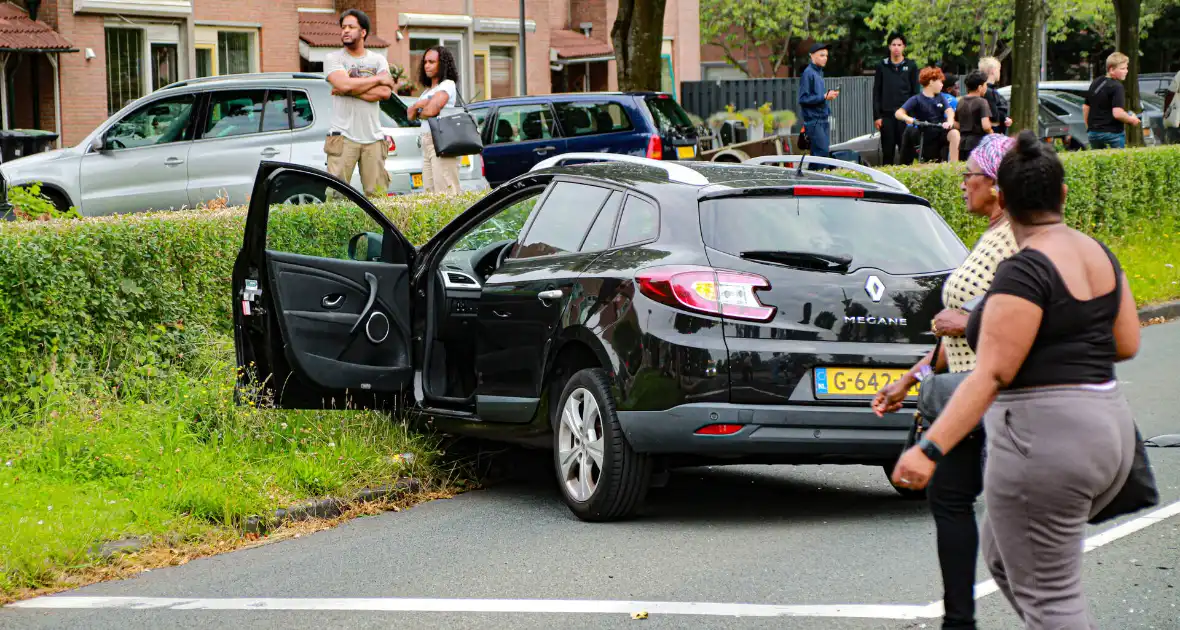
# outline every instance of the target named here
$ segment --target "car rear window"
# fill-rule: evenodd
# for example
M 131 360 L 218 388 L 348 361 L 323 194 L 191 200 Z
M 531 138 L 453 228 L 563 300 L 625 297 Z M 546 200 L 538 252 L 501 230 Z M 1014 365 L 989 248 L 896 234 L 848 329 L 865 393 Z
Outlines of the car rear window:
M 663 133 L 689 130 L 693 129 L 693 125 L 686 111 L 674 100 L 668 97 L 652 96 L 645 99 L 648 108 L 652 115 L 658 129 Z
M 700 205 L 702 233 L 708 247 L 736 256 L 749 251 L 783 251 L 852 256 L 849 272 L 868 267 L 899 275 L 919 274 L 953 269 L 965 258 L 967 251 L 951 229 L 929 208 L 921 205 L 885 203 L 845 198 L 746 197 L 705 200 Z
M 611 102 L 559 102 L 553 104 L 565 135 L 571 137 L 610 133 L 630 130 L 633 126 L 626 112 L 619 104 Z

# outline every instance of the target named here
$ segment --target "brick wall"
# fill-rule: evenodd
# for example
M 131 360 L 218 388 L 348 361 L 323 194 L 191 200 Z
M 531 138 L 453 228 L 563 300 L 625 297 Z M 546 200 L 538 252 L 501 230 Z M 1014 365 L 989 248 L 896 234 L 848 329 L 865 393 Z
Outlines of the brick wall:
M 56 30 L 69 40 L 80 52 L 60 54 L 60 76 L 62 100 L 62 146 L 70 146 L 79 142 L 107 118 L 107 93 L 104 18 L 100 16 L 73 14 L 71 2 L 58 2 L 54 13 Z M 89 60 L 84 59 L 86 48 L 91 48 L 97 57 Z M 52 83 L 46 82 L 44 89 L 52 100 Z

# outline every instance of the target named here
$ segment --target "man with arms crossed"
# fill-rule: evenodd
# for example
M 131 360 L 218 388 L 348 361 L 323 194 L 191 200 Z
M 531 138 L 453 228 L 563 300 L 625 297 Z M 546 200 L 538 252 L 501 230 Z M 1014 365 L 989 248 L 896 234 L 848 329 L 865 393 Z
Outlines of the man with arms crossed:
M 325 55 L 324 70 L 328 81 L 333 87 L 331 129 L 323 147 L 328 157 L 328 172 L 346 182 L 350 182 L 354 170 L 359 163 L 362 186 L 367 196 L 381 195 L 389 186 L 389 177 L 384 165 L 388 147 L 380 125 L 378 101 L 390 98 L 396 85 L 390 74 L 387 59 L 382 55 L 365 50 L 364 44 L 370 25 L 368 15 L 356 9 L 348 9 L 339 16 L 343 48 Z
M 1119 52 L 1114 52 L 1106 60 L 1107 74 L 1094 80 L 1089 88 L 1083 107 L 1083 115 L 1087 128 L 1091 149 L 1116 148 L 1120 149 L 1126 146 L 1125 124 L 1140 126 L 1141 122 L 1136 115 L 1125 110 L 1125 94 L 1122 82 L 1126 77 L 1129 69 L 1129 57 Z

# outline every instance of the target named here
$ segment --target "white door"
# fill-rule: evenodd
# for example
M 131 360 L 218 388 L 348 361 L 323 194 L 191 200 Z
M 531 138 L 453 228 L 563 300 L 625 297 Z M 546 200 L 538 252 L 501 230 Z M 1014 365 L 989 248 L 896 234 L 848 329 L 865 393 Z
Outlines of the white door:
M 286 89 L 235 89 L 209 92 L 209 101 L 190 152 L 188 192 L 189 203 L 194 206 L 224 197 L 231 206 L 245 205 L 251 192 L 259 165 L 262 160 L 291 161 L 291 110 Z
M 89 216 L 156 210 L 180 209 L 188 204 L 188 158 L 193 136 L 196 95 L 182 94 L 147 102 L 110 126 L 103 135 L 104 151 L 90 151 L 81 160 L 80 179 L 82 213 Z

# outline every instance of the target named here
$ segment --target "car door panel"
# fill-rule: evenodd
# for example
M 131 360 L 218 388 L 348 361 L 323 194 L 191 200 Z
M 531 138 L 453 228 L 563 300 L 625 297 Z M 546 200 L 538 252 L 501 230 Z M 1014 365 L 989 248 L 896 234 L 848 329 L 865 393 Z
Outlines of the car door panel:
M 199 99 L 195 94 L 181 94 L 149 101 L 103 129 L 103 150 L 87 152 L 80 161 L 79 196 L 81 211 L 88 216 L 155 210 L 179 209 L 188 205 L 188 162 Z
M 393 225 L 358 192 L 329 178 L 325 173 L 308 167 L 265 162 L 260 166 L 247 220 L 244 243 L 234 267 L 233 282 L 235 297 L 235 342 L 241 375 L 238 389 L 262 388 L 272 395 L 277 406 L 285 408 L 322 408 L 326 407 L 383 408 L 395 403 L 413 380 L 410 283 L 415 251 Z M 293 189 L 304 190 L 329 187 L 346 200 L 360 207 L 381 233 L 368 238 L 381 238 L 379 259 L 326 258 L 266 249 L 266 230 L 270 205 L 290 198 Z M 273 183 L 283 176 L 289 178 L 279 186 Z
M 566 140 L 561 136 L 553 112 L 547 104 L 501 106 L 497 109 L 496 118 L 486 136 L 488 140 L 481 155 L 486 168 L 486 177 L 490 185 L 497 186 L 526 172 L 542 160 L 566 152 Z

